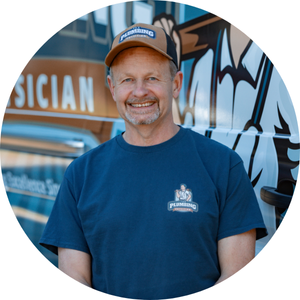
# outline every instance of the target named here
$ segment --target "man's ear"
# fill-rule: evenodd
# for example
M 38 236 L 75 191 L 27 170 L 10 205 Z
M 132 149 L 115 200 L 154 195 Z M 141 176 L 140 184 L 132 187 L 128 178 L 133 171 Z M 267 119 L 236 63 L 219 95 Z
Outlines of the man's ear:
M 110 89 L 110 91 L 114 100 L 115 101 L 116 101 L 114 95 L 114 86 L 112 78 L 109 74 L 107 77 L 108 84 Z
M 178 71 L 175 76 L 173 82 L 173 98 L 176 99 L 179 95 L 180 91 L 182 87 L 183 77 L 183 73 L 180 71 Z

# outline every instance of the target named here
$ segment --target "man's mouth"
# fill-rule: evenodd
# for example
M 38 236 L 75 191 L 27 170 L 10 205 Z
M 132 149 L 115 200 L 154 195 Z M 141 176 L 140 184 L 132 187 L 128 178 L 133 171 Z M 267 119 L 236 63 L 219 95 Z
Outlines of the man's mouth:
M 146 97 L 148 98 L 140 99 L 130 99 L 125 102 L 125 104 L 127 107 L 125 114 L 127 120 L 133 124 L 138 125 L 143 125 L 150 124 L 157 120 L 158 117 L 160 116 L 159 103 L 158 99 L 155 97 Z
M 130 105 L 137 108 L 142 107 L 148 107 L 153 105 L 155 103 L 153 102 L 148 102 L 146 103 L 131 103 Z

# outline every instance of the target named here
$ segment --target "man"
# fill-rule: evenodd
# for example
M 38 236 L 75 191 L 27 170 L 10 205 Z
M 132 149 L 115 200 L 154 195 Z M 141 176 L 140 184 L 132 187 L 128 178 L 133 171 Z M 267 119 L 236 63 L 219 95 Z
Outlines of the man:
M 192 196 L 190 192 L 186 189 L 186 185 L 185 184 L 181 184 L 181 190 L 176 190 L 176 196 L 179 202 L 180 201 L 190 201 Z
M 236 153 L 226 147 L 196 133 L 173 124 L 172 99 L 178 97 L 182 82 L 182 72 L 178 71 L 176 49 L 169 36 L 161 28 L 144 24 L 136 24 L 119 34 L 115 39 L 105 61 L 110 70 L 108 83 L 121 117 L 125 119 L 126 131 L 122 134 L 90 151 L 74 161 L 67 170 L 44 233 L 40 243 L 59 255 L 59 268 L 67 274 L 82 283 L 109 294 L 129 298 L 150 299 L 171 298 L 190 294 L 207 288 L 229 277 L 245 265 L 254 257 L 255 239 L 266 235 L 265 228 L 251 184 L 246 174 L 241 160 Z M 184 182 L 193 192 L 193 200 L 197 205 L 197 210 L 168 210 L 168 202 L 174 198 L 174 188 Z

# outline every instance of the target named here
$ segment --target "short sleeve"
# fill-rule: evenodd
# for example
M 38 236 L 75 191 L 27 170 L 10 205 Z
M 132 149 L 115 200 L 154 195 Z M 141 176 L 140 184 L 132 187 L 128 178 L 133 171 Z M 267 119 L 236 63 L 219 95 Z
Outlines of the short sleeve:
M 218 236 L 218 240 L 226 237 L 243 233 L 256 228 L 256 239 L 259 239 L 267 235 L 266 229 L 253 187 L 245 171 L 242 161 L 231 168 L 229 174 L 225 201 L 220 211 L 219 227 Z
M 75 199 L 73 186 L 65 176 L 61 185 L 51 213 L 42 236 L 40 240 L 40 244 L 57 255 L 57 247 L 73 249 L 89 253 L 89 249 L 85 239 L 77 209 L 77 204 Z

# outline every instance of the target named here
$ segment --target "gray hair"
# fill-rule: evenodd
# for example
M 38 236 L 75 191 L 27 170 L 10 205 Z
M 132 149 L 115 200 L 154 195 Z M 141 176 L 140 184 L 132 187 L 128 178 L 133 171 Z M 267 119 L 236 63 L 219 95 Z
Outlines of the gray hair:
M 178 71 L 178 70 L 174 62 L 170 60 L 170 67 L 171 81 L 173 81 Z

